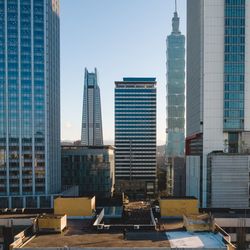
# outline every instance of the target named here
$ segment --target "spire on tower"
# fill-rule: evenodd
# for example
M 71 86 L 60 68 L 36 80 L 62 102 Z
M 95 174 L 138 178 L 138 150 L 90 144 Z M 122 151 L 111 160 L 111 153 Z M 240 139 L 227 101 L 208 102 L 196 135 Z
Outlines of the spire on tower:
M 180 33 L 179 28 L 179 19 L 177 11 L 177 0 L 175 0 L 175 8 L 174 17 L 172 19 L 172 33 Z

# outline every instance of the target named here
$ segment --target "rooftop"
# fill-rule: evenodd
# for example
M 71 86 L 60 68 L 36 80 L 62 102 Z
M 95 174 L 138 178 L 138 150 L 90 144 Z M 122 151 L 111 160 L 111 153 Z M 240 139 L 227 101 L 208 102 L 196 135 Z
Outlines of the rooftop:
M 131 202 L 123 206 L 99 208 L 100 212 L 95 218 L 89 219 L 68 219 L 66 228 L 62 232 L 58 233 L 48 230 L 41 231 L 36 229 L 32 234 L 29 234 L 29 238 L 21 243 L 25 245 L 19 245 L 14 249 L 45 249 L 49 247 L 56 249 L 60 249 L 69 247 L 73 247 L 77 249 L 90 248 L 135 248 L 163 248 L 167 249 L 174 248 L 199 248 L 212 249 L 216 248 L 221 249 L 227 249 L 226 242 L 224 238 L 228 236 L 223 234 L 219 229 L 214 232 L 188 232 L 184 227 L 183 219 L 160 218 L 157 214 L 152 211 L 150 203 L 143 201 L 139 202 Z M 31 214 L 21 214 L 21 211 L 15 211 L 18 213 L 11 213 L 3 212 L 0 216 L 0 222 L 4 222 L 6 218 L 13 218 L 13 225 L 22 220 L 32 229 L 30 222 L 25 220 L 26 217 L 35 218 L 38 216 L 33 209 Z
M 155 86 L 156 82 L 156 78 L 154 77 L 124 77 L 122 81 L 115 81 L 115 84 L 126 84 L 124 85 L 131 84 L 150 84 L 154 86 Z
M 80 145 L 72 144 L 68 144 L 66 145 L 61 145 L 62 150 L 71 150 L 80 149 L 84 150 L 97 149 L 109 149 L 114 150 L 114 146 L 110 145 L 96 146 L 88 146 Z
M 166 236 L 158 240 L 153 239 L 133 240 L 127 240 L 123 238 L 123 233 L 118 232 L 118 233 L 111 232 L 103 233 L 99 233 L 91 229 L 91 220 L 68 220 L 68 225 L 66 230 L 62 234 L 57 234 L 39 235 L 27 244 L 23 249 L 27 248 L 48 247 L 65 247 L 63 246 L 83 248 L 88 247 L 168 247 L 170 246 L 169 242 Z
M 212 213 L 212 215 L 216 218 L 250 218 L 250 209 L 241 209 L 223 208 L 201 208 L 200 211 L 202 213 L 206 212 L 207 213 Z
M 186 248 L 184 247 L 221 248 L 226 249 L 221 236 L 210 232 L 192 233 L 184 231 L 151 232 L 147 231 L 144 232 L 140 231 L 130 231 L 126 233 L 125 240 L 123 233 L 117 232 L 98 233 L 92 229 L 90 229 L 91 221 L 89 220 L 68 220 L 68 227 L 62 234 L 56 234 L 38 235 L 32 240 L 22 249 L 29 248 L 29 249 L 49 247 L 71 247 L 84 248 L 95 247 L 93 248 L 102 247 L 129 247 L 127 248 L 136 247 L 152 247 L 156 248 L 161 247 L 181 247 Z
M 182 231 L 180 232 L 167 232 L 167 237 L 168 237 L 171 248 L 211 248 L 222 248 L 226 247 L 224 243 L 220 234 L 216 234 L 209 232 L 196 232 L 194 233 L 190 232 Z
M 189 200 L 197 200 L 197 198 L 193 196 L 161 196 L 160 200 L 161 199 L 168 200 L 184 200 L 182 199 Z
M 123 80 L 125 82 L 156 82 L 156 78 L 154 77 L 145 77 L 147 78 L 143 77 L 124 77 Z

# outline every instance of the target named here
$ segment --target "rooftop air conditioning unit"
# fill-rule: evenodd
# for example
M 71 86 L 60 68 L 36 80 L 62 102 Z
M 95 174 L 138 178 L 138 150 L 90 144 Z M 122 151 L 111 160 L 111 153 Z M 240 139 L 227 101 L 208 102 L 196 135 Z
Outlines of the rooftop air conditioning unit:
M 104 226 L 104 224 L 100 224 L 97 226 L 97 230 L 98 229 L 102 230 Z

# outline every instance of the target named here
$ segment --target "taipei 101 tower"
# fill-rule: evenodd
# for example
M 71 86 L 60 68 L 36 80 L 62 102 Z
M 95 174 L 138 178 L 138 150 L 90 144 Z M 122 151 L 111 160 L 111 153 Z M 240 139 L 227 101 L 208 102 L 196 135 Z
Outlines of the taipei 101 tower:
M 175 0 L 175 9 L 174 16 L 172 19 L 172 33 L 167 38 L 167 140 L 166 153 L 167 157 L 180 157 L 184 156 L 184 131 L 185 117 L 184 119 L 185 111 L 185 46 L 185 37 L 181 33 L 179 29 L 179 19 L 177 11 L 177 4 Z
M 180 20 L 177 11 L 177 3 L 175 0 L 175 7 L 174 16 L 172 19 L 172 32 L 167 38 L 167 84 L 166 88 L 167 92 L 167 106 L 166 110 L 167 114 L 167 131 L 166 155 L 167 177 L 167 184 L 166 189 L 169 195 L 181 196 L 185 195 L 185 181 L 184 158 L 185 125 L 185 53 L 185 37 L 180 33 L 179 26 Z

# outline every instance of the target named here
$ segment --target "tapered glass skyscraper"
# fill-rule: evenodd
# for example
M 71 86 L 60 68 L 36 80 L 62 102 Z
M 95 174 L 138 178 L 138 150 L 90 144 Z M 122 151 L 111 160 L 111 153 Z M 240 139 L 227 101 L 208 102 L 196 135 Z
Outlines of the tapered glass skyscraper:
M 185 42 L 185 38 L 179 30 L 179 18 L 176 10 L 175 9 L 174 16 L 172 19 L 172 33 L 167 38 L 167 140 L 166 155 L 170 157 L 184 156 L 184 145 L 185 137 L 184 139 L 185 107 Z
M 59 35 L 59 0 L 0 0 L 0 207 L 24 207 L 49 206 L 50 200 L 49 194 L 59 192 L 60 188 L 60 102 Z
M 82 128 L 81 143 L 82 145 L 93 146 L 103 145 L 102 122 L 101 108 L 100 89 L 98 85 L 97 70 L 96 68 L 94 73 L 89 73 L 85 67 L 84 90 L 83 104 L 82 123 Z

